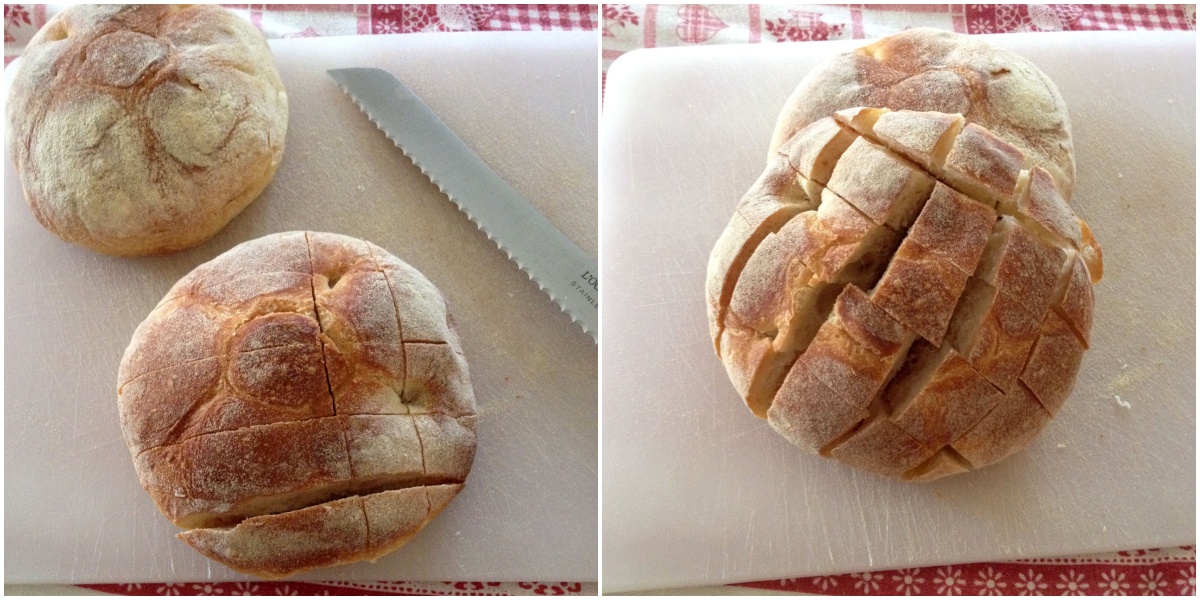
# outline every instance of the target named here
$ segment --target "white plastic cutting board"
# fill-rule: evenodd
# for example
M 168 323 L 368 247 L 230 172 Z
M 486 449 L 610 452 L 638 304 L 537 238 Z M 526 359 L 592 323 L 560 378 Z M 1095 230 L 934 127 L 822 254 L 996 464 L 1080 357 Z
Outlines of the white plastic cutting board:
M 132 260 L 107 257 L 61 242 L 35 223 L 5 156 L 5 583 L 238 580 L 245 578 L 204 558 L 173 537 L 178 530 L 160 515 L 138 481 L 119 429 L 115 393 L 117 365 L 135 327 L 180 276 L 237 243 L 274 232 L 301 229 L 336 232 L 371 240 L 416 267 L 442 290 L 455 315 L 479 403 L 478 453 L 465 489 L 449 508 L 405 547 L 379 561 L 311 572 L 301 578 L 326 580 L 495 581 L 542 580 L 595 581 L 597 577 L 597 346 L 511 263 L 365 118 L 324 73 L 329 67 L 374 66 L 388 69 L 409 84 L 482 158 L 590 255 L 596 254 L 597 51 L 594 33 L 502 33 L 279 40 L 271 43 L 289 95 L 290 117 L 284 160 L 267 192 L 213 239 L 197 248 L 165 257 Z
M 797 82 L 818 62 L 863 42 L 817 43 L 637 51 L 619 58 L 609 70 L 602 122 L 603 340 L 603 563 L 605 592 L 778 578 L 861 570 L 1045 556 L 1195 543 L 1195 345 L 1195 33 L 1039 33 L 990 37 L 989 41 L 1028 57 L 1057 83 L 1071 111 L 1079 173 L 1073 206 L 1104 246 L 1105 278 L 1097 288 L 1094 336 L 1071 400 L 1029 449 L 994 467 L 923 486 L 884 480 L 802 452 L 749 413 L 732 387 L 708 337 L 703 290 L 708 255 L 739 199 L 762 170 L 776 115 Z M 1116 395 L 1133 408 L 1118 407 Z

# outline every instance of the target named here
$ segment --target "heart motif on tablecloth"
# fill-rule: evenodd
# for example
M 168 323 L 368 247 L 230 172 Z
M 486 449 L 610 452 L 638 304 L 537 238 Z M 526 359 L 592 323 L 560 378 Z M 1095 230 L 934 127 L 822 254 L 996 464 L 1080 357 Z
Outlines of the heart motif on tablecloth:
M 709 9 L 701 5 L 688 4 L 681 7 L 678 12 L 681 21 L 677 27 L 677 36 L 686 43 L 701 43 L 707 41 L 720 31 L 729 26 L 721 20 Z

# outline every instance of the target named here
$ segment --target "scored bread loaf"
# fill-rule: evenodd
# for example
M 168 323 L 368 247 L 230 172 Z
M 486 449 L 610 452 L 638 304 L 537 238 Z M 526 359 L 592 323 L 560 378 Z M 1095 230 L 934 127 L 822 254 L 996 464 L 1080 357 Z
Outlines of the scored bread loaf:
M 79 5 L 66 8 L 47 22 L 26 47 L 9 95 L 7 142 L 31 212 L 44 227 L 66 241 L 111 255 L 141 255 L 163 253 L 193 246 L 215 234 L 262 192 L 271 180 L 283 153 L 288 114 L 286 93 L 264 36 L 249 22 L 216 5 Z
M 763 175 L 741 201 L 710 257 L 707 294 L 711 337 L 737 391 L 755 413 L 796 445 L 855 467 L 906 480 L 927 481 L 993 464 L 1028 444 L 1069 397 L 1090 333 L 1093 317 L 1093 285 L 1103 273 L 1099 246 L 1068 206 L 1052 175 L 1031 156 L 959 114 L 852 107 L 807 124 L 777 148 Z
M 240 571 L 266 577 L 284 577 L 303 570 L 378 557 L 399 547 L 449 504 L 465 482 L 474 457 L 476 422 L 474 393 L 455 329 L 440 292 L 419 272 L 377 246 L 358 239 L 329 233 L 289 232 L 248 241 L 201 265 L 176 283 L 135 332 L 118 369 L 118 402 L 122 428 L 141 482 L 166 517 L 185 530 L 179 537 L 207 556 Z

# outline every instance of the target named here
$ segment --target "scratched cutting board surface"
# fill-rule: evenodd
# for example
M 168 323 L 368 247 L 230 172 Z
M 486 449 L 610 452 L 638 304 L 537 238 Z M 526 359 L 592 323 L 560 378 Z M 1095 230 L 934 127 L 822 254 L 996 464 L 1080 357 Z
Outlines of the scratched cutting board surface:
M 1195 37 L 1194 33 L 1041 33 L 990 37 L 990 41 L 1027 57 L 1055 80 L 1070 109 L 1079 173 L 1073 206 L 1103 244 L 1106 271 L 1097 289 L 1093 338 L 1070 401 L 1027 450 L 994 467 L 924 485 L 885 480 L 800 451 L 743 407 L 708 339 L 704 295 L 707 258 L 739 199 L 761 172 L 778 111 L 799 80 L 817 63 L 862 41 L 636 51 L 620 58 L 609 70 L 602 123 L 603 337 L 603 559 L 605 592 L 756 580 L 911 566 L 1049 556 L 1195 543 Z
M 324 73 L 331 68 L 369 65 L 388 69 L 408 83 L 483 159 L 589 255 L 596 256 L 597 51 L 594 33 L 507 33 L 412 35 L 271 41 L 289 97 L 290 119 L 283 163 L 265 193 L 213 239 L 194 249 L 163 257 L 131 260 L 104 256 L 61 242 L 34 221 L 5 153 L 5 583 L 190 581 L 246 579 L 186 547 L 139 484 L 119 428 L 115 393 L 117 366 L 133 331 L 179 277 L 238 243 L 274 232 L 304 229 L 342 233 L 370 240 L 422 271 L 443 292 L 455 316 L 479 403 L 478 452 L 463 494 L 404 548 L 377 561 L 315 571 L 298 578 L 331 580 L 492 581 L 543 580 L 595 581 L 597 577 L 597 346 L 497 250 L 359 111 Z

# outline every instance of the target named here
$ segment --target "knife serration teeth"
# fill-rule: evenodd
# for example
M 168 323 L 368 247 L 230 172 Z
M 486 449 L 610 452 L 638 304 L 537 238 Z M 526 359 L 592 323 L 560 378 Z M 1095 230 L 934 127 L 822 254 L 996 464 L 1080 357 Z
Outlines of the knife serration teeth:
M 583 320 L 565 305 L 540 279 L 535 276 L 476 218 L 447 190 L 435 179 L 429 175 L 425 167 L 420 164 L 381 124 L 371 113 L 355 94 L 344 86 L 339 85 L 345 94 L 349 96 L 359 109 L 377 129 L 383 133 L 422 174 L 425 178 L 435 185 L 441 194 L 446 196 L 459 211 L 473 224 L 524 274 L 575 324 L 579 326 L 586 334 L 592 337 L 594 341 L 598 341 L 598 332 L 590 330 Z

